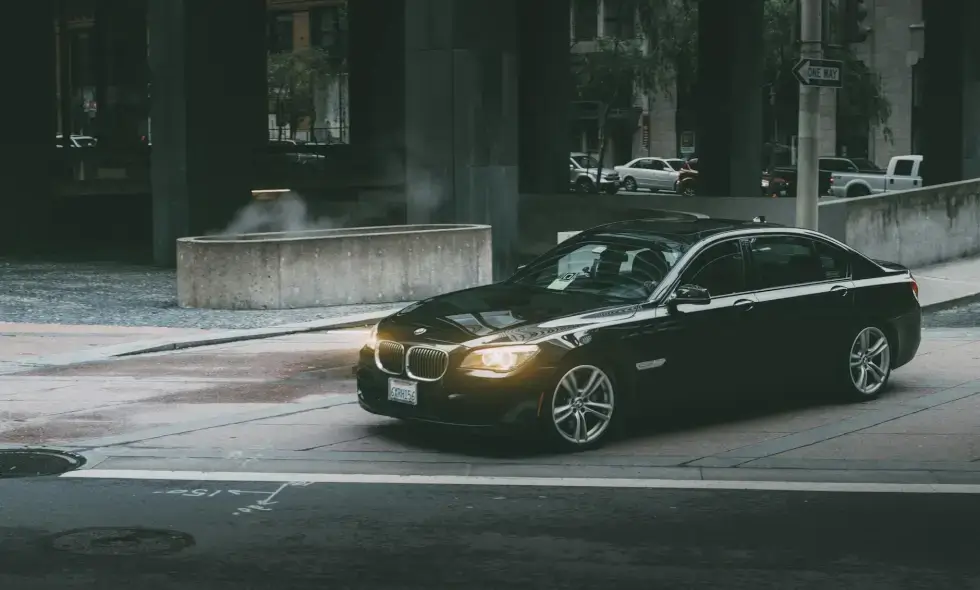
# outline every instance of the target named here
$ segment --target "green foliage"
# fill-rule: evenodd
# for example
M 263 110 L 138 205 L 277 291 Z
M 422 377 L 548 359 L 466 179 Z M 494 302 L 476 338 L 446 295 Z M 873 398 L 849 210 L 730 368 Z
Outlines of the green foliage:
M 300 50 L 270 53 L 267 59 L 267 78 L 270 103 L 276 113 L 290 122 L 292 129 L 296 128 L 295 122 L 303 117 L 312 116 L 315 111 L 314 105 L 315 91 L 318 81 L 327 76 L 336 75 L 344 65 L 331 58 L 330 54 L 324 49 L 316 47 L 308 47 Z
M 644 90 L 657 89 L 669 92 L 675 85 L 680 95 L 691 94 L 696 77 L 698 58 L 698 0 L 624 0 L 638 15 L 637 36 L 649 39 L 650 52 L 641 59 L 631 51 L 613 50 L 616 44 L 608 40 L 601 40 L 601 55 L 586 59 L 586 67 L 576 66 L 575 73 L 579 97 L 599 95 L 595 89 L 607 82 L 631 74 L 638 80 L 637 88 Z M 775 89 L 777 108 L 780 112 L 792 112 L 797 108 L 799 89 L 791 70 L 800 56 L 795 37 L 798 26 L 795 0 L 764 0 L 764 67 L 765 85 Z M 882 92 L 879 77 L 846 46 L 829 53 L 828 57 L 844 61 L 844 89 L 840 91 L 839 110 L 841 121 L 865 121 L 882 129 L 888 139 L 892 131 L 886 126 L 892 109 L 889 102 Z M 831 29 L 840 22 L 838 2 L 832 2 Z M 640 46 L 638 39 L 629 39 L 630 43 Z M 579 100 L 599 100 L 594 98 L 579 98 Z M 599 69 L 607 69 L 609 73 L 601 73 Z
M 632 98 L 634 90 L 648 90 L 655 87 L 664 74 L 656 60 L 644 54 L 641 39 L 624 39 L 601 38 L 594 41 L 595 51 L 572 52 L 572 71 L 575 82 L 576 100 L 599 102 L 608 105 L 613 105 Z

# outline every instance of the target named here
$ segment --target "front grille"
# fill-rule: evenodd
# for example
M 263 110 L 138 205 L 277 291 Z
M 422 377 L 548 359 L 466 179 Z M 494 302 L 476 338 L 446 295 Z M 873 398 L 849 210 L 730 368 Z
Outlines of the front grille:
M 384 371 L 391 374 L 398 375 L 402 374 L 405 364 L 405 351 L 404 346 L 398 343 L 389 341 L 380 341 L 377 346 L 376 353 L 376 363 L 379 368 Z
M 425 381 L 435 381 L 441 379 L 445 373 L 448 367 L 448 354 L 444 351 L 433 348 L 425 347 L 413 347 L 408 351 L 407 360 L 407 372 L 408 376 L 414 379 Z

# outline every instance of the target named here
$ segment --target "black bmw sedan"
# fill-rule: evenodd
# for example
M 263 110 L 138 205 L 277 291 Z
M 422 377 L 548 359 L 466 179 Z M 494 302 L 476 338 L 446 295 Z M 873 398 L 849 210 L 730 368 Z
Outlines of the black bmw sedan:
M 800 386 L 820 383 L 823 390 L 857 401 L 874 399 L 886 388 L 891 372 L 912 360 L 920 344 L 921 318 L 917 283 L 906 267 L 872 259 L 821 233 L 765 223 L 714 219 L 667 219 L 616 222 L 584 231 L 547 252 L 503 282 L 442 295 L 415 303 L 378 323 L 360 354 L 356 370 L 359 404 L 367 411 L 396 418 L 473 427 L 535 427 L 567 449 L 594 448 L 646 406 L 699 396 L 735 396 L 769 385 L 797 392 Z

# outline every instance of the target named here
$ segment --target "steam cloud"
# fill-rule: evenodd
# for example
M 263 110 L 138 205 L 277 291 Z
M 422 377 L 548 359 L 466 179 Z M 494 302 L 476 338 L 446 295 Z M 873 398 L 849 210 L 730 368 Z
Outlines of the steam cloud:
M 287 233 L 341 228 L 349 222 L 347 217 L 330 217 L 312 218 L 304 199 L 294 192 L 289 192 L 267 201 L 255 201 L 240 209 L 227 227 L 218 234 L 233 235 L 249 233 L 283 232 Z

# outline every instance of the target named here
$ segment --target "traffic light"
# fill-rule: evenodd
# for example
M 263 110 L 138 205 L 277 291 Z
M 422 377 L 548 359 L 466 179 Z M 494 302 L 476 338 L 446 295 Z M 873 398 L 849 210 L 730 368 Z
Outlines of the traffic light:
M 843 23 L 844 41 L 848 44 L 853 44 L 865 42 L 873 29 L 865 21 L 868 19 L 869 13 L 867 2 L 863 0 L 843 0 L 844 4 L 843 15 Z

